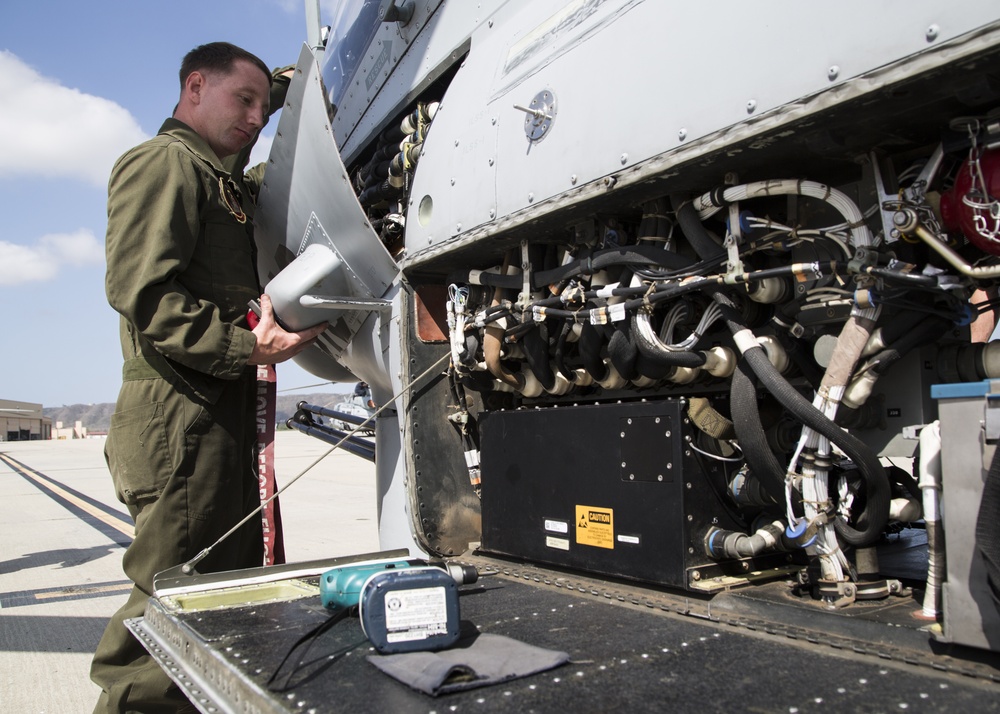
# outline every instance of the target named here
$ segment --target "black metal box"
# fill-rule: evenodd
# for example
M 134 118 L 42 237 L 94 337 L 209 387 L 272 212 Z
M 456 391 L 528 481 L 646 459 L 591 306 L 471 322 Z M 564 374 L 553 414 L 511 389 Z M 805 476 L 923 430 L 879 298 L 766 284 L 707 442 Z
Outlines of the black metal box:
M 685 511 L 685 492 L 693 487 L 685 474 L 692 462 L 684 441 L 686 430 L 683 400 L 590 405 L 482 413 L 480 420 L 482 483 L 482 548 L 486 551 L 598 573 L 685 588 L 689 557 L 698 554 L 697 540 Z

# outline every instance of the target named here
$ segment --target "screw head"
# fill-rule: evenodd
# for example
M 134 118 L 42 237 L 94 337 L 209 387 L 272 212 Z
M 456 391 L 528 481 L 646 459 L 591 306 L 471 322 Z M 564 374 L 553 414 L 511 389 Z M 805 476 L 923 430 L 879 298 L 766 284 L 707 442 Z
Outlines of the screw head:
M 748 114 L 754 112 L 757 106 L 756 100 L 752 99 L 747 101 L 746 106 L 746 110 Z
M 828 70 L 828 78 L 831 82 L 839 77 L 840 69 L 838 65 L 832 65 Z
M 681 142 L 685 140 L 687 136 L 687 132 L 686 128 L 681 128 L 678 132 L 678 138 Z
M 939 26 L 935 24 L 931 24 L 927 29 L 925 33 L 925 37 L 928 42 L 932 42 L 936 40 L 939 36 L 940 30 Z

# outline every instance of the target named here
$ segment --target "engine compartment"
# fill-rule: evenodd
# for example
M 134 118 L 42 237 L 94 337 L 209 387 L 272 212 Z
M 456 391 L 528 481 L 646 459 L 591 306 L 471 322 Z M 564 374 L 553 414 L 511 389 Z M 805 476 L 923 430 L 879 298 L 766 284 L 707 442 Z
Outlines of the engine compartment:
M 796 592 L 832 608 L 917 593 L 924 619 L 939 618 L 945 552 L 941 511 L 950 498 L 939 467 L 941 440 L 932 385 L 978 382 L 1000 377 L 998 343 L 991 343 L 1000 265 L 1000 50 L 988 46 L 981 52 L 877 84 L 845 101 L 808 98 L 818 106 L 758 132 L 719 131 L 700 152 L 665 152 L 482 226 L 424 248 L 409 237 L 425 203 L 413 190 L 434 120 L 461 65 L 457 63 L 394 119 L 348 169 L 363 210 L 402 271 L 400 328 L 404 383 L 446 358 L 448 368 L 415 392 L 406 403 L 405 458 L 413 529 L 428 552 L 446 556 L 482 552 L 703 594 L 749 585 L 765 578 L 788 578 Z M 902 577 L 882 574 L 875 549 L 888 535 L 926 531 L 924 564 Z M 963 519 L 980 504 L 954 496 L 949 507 Z M 993 436 L 980 442 L 988 460 Z

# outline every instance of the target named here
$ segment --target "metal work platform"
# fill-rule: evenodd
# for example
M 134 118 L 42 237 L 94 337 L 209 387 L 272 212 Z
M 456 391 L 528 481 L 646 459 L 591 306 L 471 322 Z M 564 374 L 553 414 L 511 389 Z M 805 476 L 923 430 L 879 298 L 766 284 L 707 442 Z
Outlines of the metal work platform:
M 341 621 L 316 640 L 281 692 L 268 692 L 267 683 L 295 641 L 331 616 L 320 604 L 316 576 L 300 577 L 251 587 L 242 594 L 206 592 L 188 598 L 171 596 L 151 600 L 144 618 L 127 624 L 203 712 L 320 712 L 347 711 L 440 712 L 608 711 L 625 707 L 632 710 L 807 712 L 834 706 L 843 711 L 969 712 L 1000 711 L 1000 659 L 988 652 L 937 644 L 912 616 L 914 601 L 903 599 L 862 607 L 847 617 L 789 597 L 784 582 L 746 596 L 735 591 L 701 599 L 476 556 L 466 561 L 495 574 L 463 588 L 460 599 L 463 632 L 500 634 L 528 644 L 569 653 L 571 662 L 557 669 L 487 687 L 435 697 L 411 689 L 380 671 L 367 660 L 376 656 L 355 617 Z

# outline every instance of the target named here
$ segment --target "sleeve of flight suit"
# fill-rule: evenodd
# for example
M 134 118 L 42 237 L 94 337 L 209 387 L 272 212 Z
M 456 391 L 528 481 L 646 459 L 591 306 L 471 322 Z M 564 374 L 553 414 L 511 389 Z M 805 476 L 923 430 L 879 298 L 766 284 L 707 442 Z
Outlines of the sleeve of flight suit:
M 197 250 L 204 230 L 200 209 L 211 196 L 213 175 L 179 142 L 154 142 L 141 145 L 121 158 L 113 170 L 109 185 L 106 288 L 110 304 L 162 355 L 199 372 L 226 379 L 235 379 L 241 374 L 257 341 L 253 333 L 221 318 L 218 305 L 203 296 L 195 297 L 184 282 L 184 274 Z

